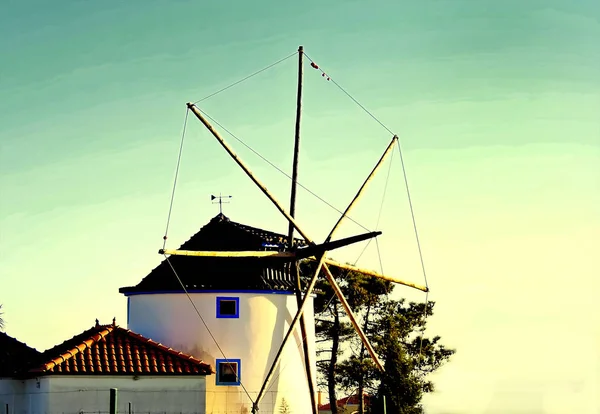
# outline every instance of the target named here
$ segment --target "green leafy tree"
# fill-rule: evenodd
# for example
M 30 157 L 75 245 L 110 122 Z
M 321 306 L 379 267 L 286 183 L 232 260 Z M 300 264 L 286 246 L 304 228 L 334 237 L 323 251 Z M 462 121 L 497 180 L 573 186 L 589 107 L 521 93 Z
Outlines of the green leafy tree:
M 433 315 L 434 303 L 409 303 L 402 300 L 389 300 L 388 295 L 394 287 L 390 283 L 358 273 L 330 268 L 345 296 L 384 365 L 384 373 L 377 369 L 349 322 L 343 309 L 328 283 L 322 276 L 317 284 L 317 296 L 315 303 L 317 341 L 319 345 L 318 371 L 321 385 L 327 386 L 332 413 L 337 414 L 341 413 L 335 405 L 337 391 L 356 393 L 361 398 L 364 392 L 376 397 L 374 401 L 374 412 L 383 412 L 381 407 L 382 395 L 386 396 L 388 413 L 414 414 L 422 412 L 420 402 L 424 394 L 434 390 L 433 383 L 426 377 L 448 361 L 455 351 L 440 344 L 440 337 L 421 338 L 420 333 L 424 330 L 426 321 L 424 317 Z M 314 274 L 315 262 L 303 262 L 301 269 L 304 275 Z M 364 412 L 364 402 L 359 398 L 359 413 Z
M 316 286 L 315 313 L 318 315 L 315 322 L 315 328 L 316 340 L 319 345 L 324 343 L 328 345 L 317 350 L 317 366 L 319 377 L 319 387 L 327 387 L 329 402 L 337 401 L 336 391 L 336 374 L 338 370 L 338 358 L 341 353 L 341 346 L 353 333 L 353 329 L 349 322 L 344 321 L 343 310 L 332 289 L 321 273 Z M 313 274 L 316 269 L 316 263 L 307 261 L 301 263 L 301 271 L 303 275 Z M 342 282 L 342 275 L 333 268 L 334 276 L 338 282 Z M 331 408 L 332 414 L 340 414 L 337 406 L 333 402 Z
M 440 368 L 456 352 L 440 344 L 440 336 L 429 339 L 417 334 L 425 328 L 426 321 L 424 317 L 433 315 L 434 302 L 424 303 L 406 303 L 403 299 L 396 301 L 388 301 L 379 305 L 377 312 L 378 318 L 374 320 L 370 330 L 371 338 L 384 362 L 384 372 L 375 371 L 371 374 L 377 378 L 378 386 L 375 407 L 378 412 L 382 412 L 382 396 L 386 396 L 387 413 L 414 414 L 422 413 L 423 409 L 420 404 L 423 394 L 434 391 L 434 384 L 428 379 L 428 375 Z
M 374 310 L 387 299 L 387 295 L 392 292 L 393 286 L 390 282 L 375 278 L 356 272 L 347 272 L 344 292 L 349 304 L 355 313 L 362 318 L 363 330 L 368 338 L 371 320 L 376 315 Z M 363 342 L 359 340 L 358 352 L 354 353 L 339 365 L 338 382 L 345 390 L 356 390 L 359 398 L 359 413 L 364 412 L 364 395 L 365 389 L 370 389 L 375 379 L 373 375 L 375 367 L 366 350 Z
M 318 316 L 316 320 L 315 329 L 318 343 L 327 345 L 317 350 L 318 358 L 317 364 L 320 381 L 319 386 L 326 386 L 331 407 L 332 414 L 340 414 L 339 409 L 336 405 L 338 388 L 345 389 L 350 386 L 343 373 L 348 362 L 340 359 L 342 355 L 342 345 L 356 335 L 354 329 L 348 320 L 342 306 L 322 272 L 316 286 L 315 312 Z M 382 296 L 391 290 L 390 283 L 354 272 L 332 267 L 331 271 L 353 311 L 358 312 L 364 311 L 362 315 L 365 323 L 368 323 L 371 308 L 380 301 Z M 303 275 L 314 274 L 316 266 L 315 262 L 306 261 L 301 264 L 301 271 Z M 367 377 L 366 373 L 361 375 L 357 385 L 362 396 L 363 381 Z M 364 354 L 366 350 L 362 346 L 359 353 Z M 341 382 L 342 386 L 338 387 Z

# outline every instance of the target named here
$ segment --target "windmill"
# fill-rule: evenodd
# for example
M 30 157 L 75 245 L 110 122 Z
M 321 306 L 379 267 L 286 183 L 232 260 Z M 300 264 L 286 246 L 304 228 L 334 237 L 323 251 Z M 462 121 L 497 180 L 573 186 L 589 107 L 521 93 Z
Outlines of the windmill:
M 298 50 L 298 78 L 297 103 L 292 180 L 289 210 L 271 193 L 234 151 L 194 103 L 188 103 L 187 107 L 214 137 L 228 154 L 288 221 L 288 243 L 284 251 L 217 251 L 171 250 L 164 247 L 158 252 L 166 257 L 172 255 L 220 258 L 247 258 L 279 260 L 289 264 L 290 272 L 295 272 L 296 296 L 298 308 L 266 376 L 260 391 L 252 404 L 252 412 L 257 414 L 259 404 L 278 364 L 285 346 L 299 323 L 302 330 L 302 339 L 307 381 L 309 386 L 312 410 L 313 414 L 317 413 L 316 395 L 306 338 L 306 322 L 303 316 L 308 300 L 314 289 L 319 275 L 323 273 L 342 306 L 362 342 L 378 369 L 383 370 L 383 366 L 373 347 L 358 323 L 354 314 L 332 273 L 329 267 L 335 267 L 350 270 L 427 292 L 427 287 L 353 266 L 337 262 L 326 257 L 327 252 L 379 236 L 382 232 L 371 232 L 332 241 L 333 237 L 348 214 L 357 203 L 364 191 L 383 163 L 398 143 L 398 137 L 394 135 L 381 156 L 323 242 L 319 243 L 309 236 L 295 218 L 296 194 L 300 135 L 302 94 L 303 61 L 304 51 L 301 45 Z M 303 290 L 297 264 L 301 260 L 311 260 L 317 263 L 316 270 Z M 304 248 L 295 248 L 293 242 L 294 232 L 298 232 L 308 245 Z M 231 196 L 211 196 L 211 200 L 217 199 L 220 206 L 223 198 Z M 313 61 L 310 66 L 318 68 Z

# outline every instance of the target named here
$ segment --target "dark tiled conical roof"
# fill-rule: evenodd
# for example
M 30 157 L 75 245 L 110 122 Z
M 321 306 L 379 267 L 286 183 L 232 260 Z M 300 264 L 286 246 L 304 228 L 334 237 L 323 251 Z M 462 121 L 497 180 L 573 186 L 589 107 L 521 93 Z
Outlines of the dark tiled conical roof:
M 295 284 L 289 274 L 289 263 L 275 259 L 194 257 L 174 255 L 168 259 L 188 291 L 217 290 L 230 290 L 293 291 Z M 246 251 L 283 250 L 287 248 L 287 236 L 234 222 L 220 213 L 182 245 L 178 250 L 211 251 Z M 135 286 L 121 288 L 120 292 L 126 294 L 145 292 L 183 292 L 181 286 L 168 262 L 164 260 Z M 307 244 L 300 239 L 294 239 L 294 247 L 303 247 Z

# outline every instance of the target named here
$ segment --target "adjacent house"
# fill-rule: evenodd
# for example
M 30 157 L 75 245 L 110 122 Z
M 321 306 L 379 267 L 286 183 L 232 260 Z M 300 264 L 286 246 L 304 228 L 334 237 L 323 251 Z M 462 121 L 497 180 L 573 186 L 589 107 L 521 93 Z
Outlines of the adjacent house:
M 360 396 L 359 394 L 355 394 L 337 400 L 338 413 L 342 414 L 358 414 Z M 329 402 L 325 404 L 319 404 L 319 414 L 331 414 L 331 406 Z M 371 402 L 371 397 L 365 393 L 364 396 L 364 402 L 365 412 L 369 412 L 368 410 L 370 406 Z
M 206 385 L 206 376 L 213 373 L 212 367 L 200 360 L 160 344 L 115 324 L 101 325 L 97 321 L 95 326 L 42 353 L 5 334 L 0 332 L 0 403 L 7 414 L 30 414 L 107 413 L 109 408 L 109 388 L 118 388 L 118 407 L 120 412 L 154 413 L 172 412 L 191 413 L 205 413 Z
M 289 262 L 278 258 L 232 257 L 195 257 L 173 254 L 164 260 L 136 285 L 120 288 L 127 301 L 127 329 L 112 324 L 95 326 L 45 352 L 40 352 L 4 334 L 0 338 L 0 402 L 8 414 L 104 414 L 109 411 L 109 388 L 118 388 L 118 408 L 120 413 L 165 414 L 200 414 L 249 413 L 256 404 L 261 414 L 278 413 L 288 405 L 296 413 L 311 413 L 311 398 L 307 382 L 301 335 L 298 329 L 291 337 L 288 345 L 278 354 L 280 346 L 298 309 L 295 291 L 295 278 Z M 288 236 L 234 222 L 219 213 L 178 249 L 185 251 L 251 251 L 280 252 L 289 249 Z M 306 335 L 313 377 L 316 372 L 314 324 L 307 324 Z M 303 316 L 310 321 L 314 319 L 314 295 L 310 295 Z M 281 358 L 274 368 L 268 384 L 263 383 L 277 354 Z M 303 240 L 294 239 L 292 249 L 307 247 Z

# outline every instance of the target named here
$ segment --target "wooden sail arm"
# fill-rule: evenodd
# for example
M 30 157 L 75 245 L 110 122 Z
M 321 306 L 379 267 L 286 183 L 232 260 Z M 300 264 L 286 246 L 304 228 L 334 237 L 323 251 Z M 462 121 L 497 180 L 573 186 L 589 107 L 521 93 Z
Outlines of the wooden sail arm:
M 172 255 L 189 256 L 202 257 L 225 258 L 282 258 L 292 260 L 294 260 L 296 256 L 294 252 L 261 251 L 203 251 L 181 250 L 160 249 L 158 254 L 167 255 Z
M 256 178 L 252 172 L 225 141 L 209 122 L 206 119 L 197 107 L 192 103 L 187 103 L 187 106 L 192 112 L 205 126 L 218 141 L 230 156 L 242 169 L 246 174 L 255 184 L 273 203 L 280 212 L 294 227 L 303 238 L 308 241 L 309 239 L 299 226 L 296 221 L 282 206 L 263 184 Z
M 352 271 L 377 278 L 385 280 L 402 285 L 426 292 L 430 291 L 427 287 L 410 282 L 404 281 L 400 279 L 394 277 L 381 274 L 370 270 L 359 268 L 355 266 L 340 263 L 330 259 L 325 259 L 325 263 L 331 266 Z M 314 258 L 309 258 L 310 260 L 314 260 Z
M 371 232 L 317 245 L 312 245 L 308 247 L 288 252 L 266 251 L 206 251 L 176 250 L 160 249 L 159 254 L 177 255 L 203 257 L 226 258 L 278 258 L 287 259 L 291 261 L 307 258 L 323 254 L 327 251 L 336 249 L 372 238 L 382 234 L 381 232 Z
M 296 250 L 296 259 L 302 259 L 323 254 L 327 251 L 333 250 L 366 240 L 376 237 L 382 234 L 382 231 L 377 231 L 349 237 L 338 240 L 332 242 L 328 241 L 324 243 L 311 245 L 305 248 Z
M 324 260 L 323 259 L 322 268 L 325 272 L 326 277 L 335 294 L 342 305 L 347 315 L 365 347 L 378 369 L 382 372 L 384 371 L 383 365 L 370 342 L 357 320 L 349 304 L 345 298 L 340 288 Z
M 377 163 L 363 183 L 354 197 L 340 217 L 330 232 L 328 236 L 325 241 L 327 242 L 330 241 L 333 235 L 339 227 L 344 219 L 347 218 L 350 211 L 355 205 L 357 201 L 361 196 L 369 183 L 375 175 L 389 154 L 390 154 L 394 144 L 398 142 L 398 138 L 395 134 L 385 151 L 382 155 Z

